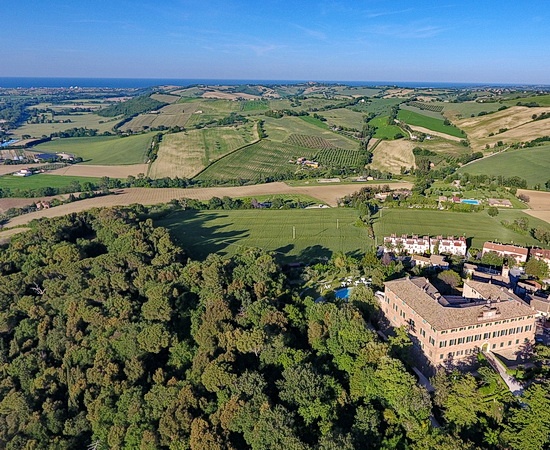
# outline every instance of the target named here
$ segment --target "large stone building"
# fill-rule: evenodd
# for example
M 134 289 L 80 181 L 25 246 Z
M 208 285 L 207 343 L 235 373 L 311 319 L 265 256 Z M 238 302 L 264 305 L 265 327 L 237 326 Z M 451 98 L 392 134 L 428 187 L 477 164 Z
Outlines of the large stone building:
M 507 288 L 490 283 L 465 280 L 464 296 L 444 296 L 425 278 L 406 278 L 385 282 L 385 293 L 380 298 L 382 311 L 393 327 L 405 326 L 414 342 L 434 367 L 449 360 L 456 361 L 466 358 L 480 350 L 509 353 L 518 350 L 526 341 L 533 342 L 535 334 L 535 311 Z
M 508 245 L 495 243 L 491 242 L 485 242 L 482 251 L 482 255 L 491 252 L 495 253 L 500 256 L 509 260 L 513 259 L 518 265 L 526 262 L 529 254 L 529 249 L 524 247 L 512 245 Z
M 447 239 L 440 235 L 433 239 L 428 236 L 422 236 L 414 235 L 410 236 L 406 235 L 397 236 L 396 233 L 384 238 L 384 252 L 402 252 L 412 254 L 422 254 L 426 253 L 439 254 L 443 253 L 448 254 L 460 255 L 462 256 L 466 255 L 467 247 L 466 239 L 463 237 L 448 236 Z

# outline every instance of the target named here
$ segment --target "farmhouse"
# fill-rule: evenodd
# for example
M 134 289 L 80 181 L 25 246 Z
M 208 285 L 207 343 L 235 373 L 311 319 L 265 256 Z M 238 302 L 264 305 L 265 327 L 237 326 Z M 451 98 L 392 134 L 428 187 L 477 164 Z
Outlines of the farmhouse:
M 21 169 L 13 174 L 14 176 L 25 177 L 30 176 L 34 174 L 34 172 L 32 169 L 24 168 L 26 169 Z
M 485 242 L 482 251 L 482 255 L 492 252 L 497 254 L 502 257 L 510 259 L 514 259 L 517 264 L 526 263 L 529 252 L 528 248 L 512 245 L 506 245 L 490 242 Z
M 382 311 L 393 327 L 406 327 L 414 343 L 423 353 L 434 367 L 443 363 L 467 359 L 479 351 L 490 351 L 510 353 L 518 350 L 525 343 L 534 341 L 536 312 L 518 297 L 503 287 L 490 284 L 466 280 L 464 286 L 464 296 L 444 296 L 425 278 L 411 278 L 407 277 L 385 283 L 384 295 L 378 295 Z
M 489 206 L 497 207 L 501 207 L 512 208 L 513 206 L 509 199 L 505 199 L 493 198 L 489 198 L 488 201 Z

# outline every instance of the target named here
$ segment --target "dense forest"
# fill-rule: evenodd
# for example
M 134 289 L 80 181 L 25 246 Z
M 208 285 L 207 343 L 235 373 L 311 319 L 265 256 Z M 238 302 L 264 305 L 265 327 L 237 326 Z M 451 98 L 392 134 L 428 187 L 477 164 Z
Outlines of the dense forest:
M 384 343 L 370 325 L 377 320 L 377 303 L 369 287 L 355 288 L 349 302 L 334 301 L 318 302 L 300 297 L 272 256 L 258 249 L 245 249 L 231 259 L 212 254 L 204 262 L 190 261 L 163 228 L 155 227 L 145 208 L 137 207 L 96 210 L 43 221 L 0 248 L 0 447 L 8 449 L 34 448 L 69 449 L 315 449 L 389 449 L 544 449 L 549 445 L 550 402 L 548 382 L 533 383 L 520 402 L 511 396 L 486 393 L 495 376 L 481 367 L 479 378 L 457 372 L 438 371 L 433 381 L 437 391 L 432 398 L 409 371 L 411 341 L 402 329 Z M 360 262 L 365 269 L 381 271 L 381 262 L 371 253 Z M 325 265 L 345 270 L 346 260 L 340 256 Z M 443 427 L 432 426 L 434 412 Z

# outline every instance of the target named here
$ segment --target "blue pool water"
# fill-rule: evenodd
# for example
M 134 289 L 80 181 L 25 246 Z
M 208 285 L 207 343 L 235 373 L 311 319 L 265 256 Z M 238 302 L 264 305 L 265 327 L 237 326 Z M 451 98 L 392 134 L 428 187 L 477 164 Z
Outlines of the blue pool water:
M 480 202 L 478 200 L 472 199 L 462 199 L 461 202 L 462 203 L 473 205 L 479 205 Z
M 344 299 L 348 299 L 351 292 L 352 288 L 346 287 L 348 288 L 342 288 L 335 291 L 335 294 L 336 298 Z

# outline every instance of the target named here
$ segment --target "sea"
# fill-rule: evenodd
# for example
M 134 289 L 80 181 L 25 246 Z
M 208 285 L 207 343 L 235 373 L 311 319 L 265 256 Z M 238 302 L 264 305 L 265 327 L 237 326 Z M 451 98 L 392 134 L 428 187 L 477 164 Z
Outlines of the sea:
M 144 88 L 167 85 L 183 86 L 200 85 L 222 86 L 233 85 L 287 85 L 304 83 L 313 81 L 319 83 L 352 86 L 393 86 L 405 88 L 432 88 L 436 89 L 449 88 L 459 89 L 493 87 L 527 88 L 531 89 L 538 88 L 548 88 L 548 86 L 520 84 L 476 83 L 397 81 L 338 81 L 316 80 L 269 80 L 247 79 L 186 79 L 164 78 L 105 78 L 21 77 L 0 77 L 0 88 L 68 88 L 72 87 L 89 88 Z

